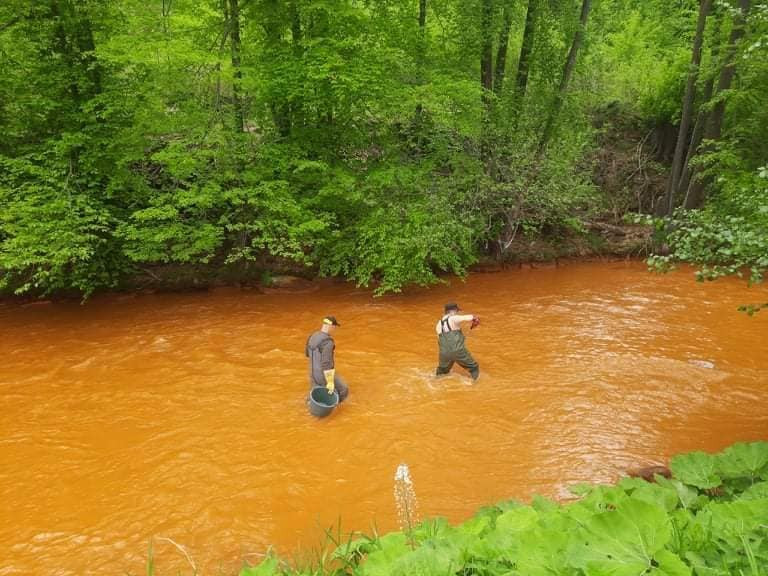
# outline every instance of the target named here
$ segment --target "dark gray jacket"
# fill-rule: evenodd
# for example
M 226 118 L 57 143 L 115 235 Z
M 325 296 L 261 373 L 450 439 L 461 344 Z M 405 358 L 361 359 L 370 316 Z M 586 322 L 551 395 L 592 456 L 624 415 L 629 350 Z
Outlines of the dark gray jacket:
M 334 357 L 335 342 L 327 333 L 320 331 L 316 331 L 308 338 L 305 349 L 305 354 L 309 359 L 309 378 L 319 385 L 325 385 L 324 371 L 335 368 Z

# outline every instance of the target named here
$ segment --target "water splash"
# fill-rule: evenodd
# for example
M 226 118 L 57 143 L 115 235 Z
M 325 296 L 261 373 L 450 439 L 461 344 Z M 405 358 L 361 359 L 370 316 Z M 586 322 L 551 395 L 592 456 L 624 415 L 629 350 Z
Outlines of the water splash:
M 418 505 L 415 492 L 411 478 L 408 464 L 402 463 L 398 467 L 395 473 L 394 480 L 394 495 L 397 508 L 399 525 L 401 530 L 409 532 L 418 521 Z

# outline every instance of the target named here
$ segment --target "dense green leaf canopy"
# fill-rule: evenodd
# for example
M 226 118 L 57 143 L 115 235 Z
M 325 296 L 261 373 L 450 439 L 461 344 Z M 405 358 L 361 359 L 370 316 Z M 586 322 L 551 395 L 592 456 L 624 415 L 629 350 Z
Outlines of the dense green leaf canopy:
M 746 0 L 714 1 L 704 20 L 700 66 L 690 67 L 699 4 L 693 0 L 632 2 L 625 0 L 383 0 L 173 0 L 151 5 L 135 0 L 4 0 L 0 12 L 0 290 L 22 293 L 74 292 L 84 294 L 177 269 L 247 280 L 277 268 L 343 276 L 383 292 L 437 281 L 441 273 L 462 274 L 479 257 L 514 258 L 518 249 L 541 237 L 556 243 L 586 232 L 596 218 L 618 222 L 625 212 L 662 213 L 666 204 L 698 209 L 678 214 L 666 241 L 672 250 L 660 266 L 680 260 L 701 264 L 705 275 L 751 270 L 757 280 L 766 266 L 768 131 L 768 8 Z M 677 140 L 684 163 L 667 199 L 657 184 Z M 691 114 L 688 131 L 675 138 L 682 111 Z M 620 157 L 615 134 L 632 143 Z

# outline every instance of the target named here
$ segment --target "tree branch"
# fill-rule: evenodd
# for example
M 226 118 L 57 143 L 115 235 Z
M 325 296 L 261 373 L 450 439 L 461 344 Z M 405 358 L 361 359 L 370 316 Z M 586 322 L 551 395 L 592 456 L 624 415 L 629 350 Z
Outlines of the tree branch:
M 16 16 L 9 21 L 4 24 L 0 26 L 0 33 L 4 32 L 6 29 L 10 28 L 19 22 L 23 18 L 20 16 Z

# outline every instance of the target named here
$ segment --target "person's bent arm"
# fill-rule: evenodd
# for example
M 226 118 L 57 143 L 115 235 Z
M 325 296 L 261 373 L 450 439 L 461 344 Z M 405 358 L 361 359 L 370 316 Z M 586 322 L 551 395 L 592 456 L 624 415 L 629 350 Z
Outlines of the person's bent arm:
M 450 316 L 449 320 L 452 324 L 452 328 L 458 328 L 462 322 L 470 322 L 474 319 L 474 315 L 454 315 Z

